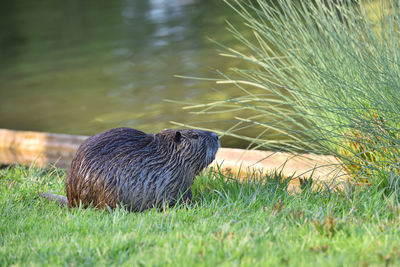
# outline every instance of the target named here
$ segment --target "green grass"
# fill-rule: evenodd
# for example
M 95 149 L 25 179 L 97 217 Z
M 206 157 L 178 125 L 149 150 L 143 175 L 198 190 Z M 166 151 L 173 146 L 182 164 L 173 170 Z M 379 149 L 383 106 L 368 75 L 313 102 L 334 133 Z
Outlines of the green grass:
M 400 207 L 393 197 L 386 197 L 374 187 L 368 188 L 357 187 L 334 193 L 322 188 L 314 191 L 306 190 L 301 193 L 288 194 L 284 185 L 269 177 L 257 177 L 262 181 L 252 180 L 240 182 L 231 177 L 225 177 L 219 173 L 208 172 L 197 178 L 194 187 L 194 204 L 190 207 L 177 207 L 161 211 L 151 210 L 141 213 L 130 213 L 120 208 L 111 212 L 89 209 L 68 209 L 38 197 L 38 193 L 50 191 L 64 194 L 64 172 L 55 169 L 47 170 L 16 166 L 0 170 L 0 266 L 59 266 L 63 265 L 76 266 L 110 265 L 135 266 L 189 266 L 193 265 L 208 266 L 277 266 L 281 265 L 300 266 L 359 266 L 396 265 L 400 263 Z

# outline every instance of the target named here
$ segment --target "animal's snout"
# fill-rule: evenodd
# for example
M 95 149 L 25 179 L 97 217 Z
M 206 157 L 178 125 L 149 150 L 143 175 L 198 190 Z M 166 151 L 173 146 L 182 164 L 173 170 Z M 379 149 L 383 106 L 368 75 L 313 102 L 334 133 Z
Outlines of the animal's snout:
M 217 134 L 212 132 L 208 132 L 208 133 L 211 138 L 211 140 L 213 140 L 215 141 L 211 143 L 217 144 L 216 145 L 216 149 L 217 149 L 220 147 L 220 143 L 219 138 Z
M 210 132 L 211 137 L 216 138 L 214 139 L 219 140 L 218 135 L 216 133 Z
M 210 137 L 218 141 L 219 139 L 218 140 L 218 135 L 215 133 L 211 132 L 207 132 Z

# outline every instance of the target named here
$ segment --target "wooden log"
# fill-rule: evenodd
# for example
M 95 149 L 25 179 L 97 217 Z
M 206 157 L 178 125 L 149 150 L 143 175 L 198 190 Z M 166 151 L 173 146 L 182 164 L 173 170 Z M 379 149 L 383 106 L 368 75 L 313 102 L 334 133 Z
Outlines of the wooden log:
M 348 178 L 348 174 L 343 170 L 342 165 L 336 157 L 328 155 L 304 154 L 295 154 L 282 152 L 278 152 L 254 150 L 248 150 L 229 148 L 221 148 L 217 153 L 214 165 L 222 166 L 224 170 L 228 170 L 235 174 L 239 174 L 240 177 L 246 177 L 250 173 L 254 171 L 262 171 L 266 174 L 276 171 L 286 177 L 303 178 L 308 178 L 312 175 L 313 179 L 329 183 L 333 181 L 342 181 Z M 296 186 L 298 183 L 298 179 L 296 179 Z
M 25 165 L 34 164 L 41 167 L 45 167 L 54 164 L 58 167 L 63 168 L 68 168 L 75 152 L 79 146 L 88 136 L 83 136 L 62 134 L 46 133 L 27 131 L 16 131 L 4 129 L 0 129 L 0 163 L 7 164 L 19 163 Z
M 339 162 L 334 156 L 328 156 L 309 154 L 294 155 L 289 153 L 265 151 L 236 149 L 230 148 L 220 148 L 213 163 L 214 167 L 220 166 L 225 171 L 229 171 L 244 177 L 254 170 L 260 170 L 266 173 L 271 171 L 276 170 L 286 176 L 309 177 L 313 172 L 313 177 L 321 180 L 330 181 L 334 179 L 338 179 L 342 180 L 346 177 L 346 173 L 338 167 Z M 34 164 L 41 167 L 45 167 L 53 164 L 61 168 L 68 169 L 73 156 L 78 147 L 88 136 L 84 136 L 24 131 L 16 131 L 4 129 L 0 129 L 0 163 L 7 164 L 19 163 L 22 164 Z
M 86 136 L 59 134 L 38 132 L 28 131 L 17 131 L 5 129 L 0 129 L 0 148 L 4 149 L 6 148 L 18 151 L 38 151 L 51 150 L 63 152 L 68 153 L 74 153 L 77 149 L 80 144 L 88 137 Z

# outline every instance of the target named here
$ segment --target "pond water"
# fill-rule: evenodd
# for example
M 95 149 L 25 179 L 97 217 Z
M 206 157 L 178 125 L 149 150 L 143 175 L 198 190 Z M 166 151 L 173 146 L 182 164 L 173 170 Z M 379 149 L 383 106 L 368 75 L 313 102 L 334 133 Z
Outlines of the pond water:
M 207 38 L 214 39 L 228 46 L 238 45 L 226 28 L 228 20 L 241 27 L 240 18 L 221 0 L 107 0 L 85 1 L 76 0 L 66 1 L 45 0 L 41 1 L 14 0 L 0 2 L 0 128 L 90 135 L 109 128 L 120 126 L 128 126 L 148 132 L 157 132 L 165 128 L 175 127 L 169 121 L 186 123 L 197 121 L 196 117 L 182 110 L 180 105 L 168 103 L 164 99 L 187 101 L 219 98 L 212 88 L 214 83 L 174 77 L 177 75 L 215 77 L 215 69 L 223 71 L 239 63 L 217 55 L 219 47 Z M 228 146 L 242 146 L 238 141 L 231 141 Z

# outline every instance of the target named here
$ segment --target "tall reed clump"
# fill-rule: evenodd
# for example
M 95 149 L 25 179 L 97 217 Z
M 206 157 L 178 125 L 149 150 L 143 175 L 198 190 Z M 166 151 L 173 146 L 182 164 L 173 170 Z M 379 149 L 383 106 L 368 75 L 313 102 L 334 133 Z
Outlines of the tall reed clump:
M 400 1 L 393 0 L 381 1 L 298 1 L 288 0 L 266 1 L 227 1 L 237 12 L 252 31 L 253 36 L 245 36 L 232 25 L 228 28 L 245 49 L 241 50 L 225 47 L 223 55 L 243 61 L 246 68 L 236 69 L 229 75 L 222 74 L 222 78 L 216 83 L 231 84 L 241 92 L 235 96 L 229 96 L 225 100 L 193 105 L 186 107 L 202 114 L 228 113 L 235 121 L 229 129 L 213 129 L 223 135 L 228 135 L 251 141 L 254 148 L 281 149 L 332 154 L 338 156 L 356 180 L 371 183 L 381 183 L 382 187 L 396 188 L 399 184 L 400 163 L 399 138 L 400 114 Z M 280 133 L 281 138 L 271 141 L 271 135 Z

